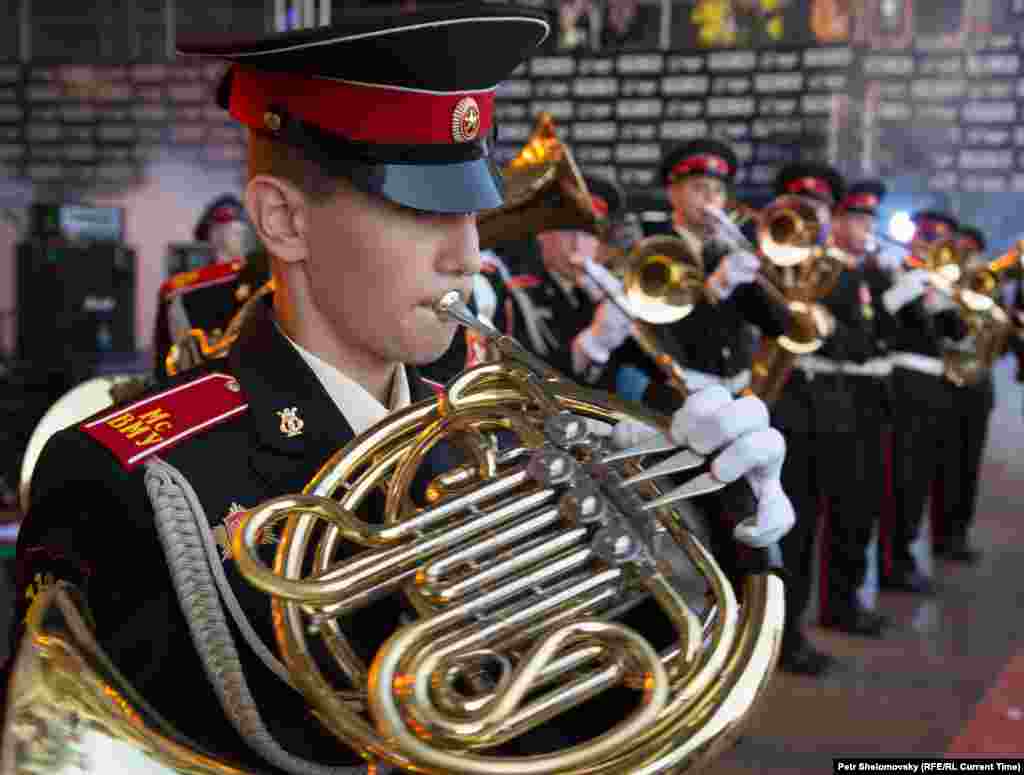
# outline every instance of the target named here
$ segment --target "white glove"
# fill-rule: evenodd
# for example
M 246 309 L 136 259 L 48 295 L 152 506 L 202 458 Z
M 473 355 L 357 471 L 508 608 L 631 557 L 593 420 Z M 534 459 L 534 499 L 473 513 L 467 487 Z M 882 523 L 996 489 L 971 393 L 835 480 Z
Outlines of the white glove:
M 896 283 L 882 294 L 882 304 L 890 314 L 894 314 L 903 307 L 921 297 L 929 287 L 929 274 L 927 270 L 921 269 L 915 269 L 904 273 Z
M 955 302 L 946 294 L 941 292 L 933 287 L 929 287 L 924 294 L 924 306 L 927 313 L 933 315 L 943 311 L 955 308 Z
M 722 258 L 717 269 L 708 279 L 707 283 L 721 300 L 727 299 L 739 285 L 753 282 L 760 268 L 760 261 L 756 255 L 746 251 L 737 251 Z
M 745 475 L 758 501 L 757 515 L 741 521 L 734 530 L 734 539 L 752 548 L 762 548 L 776 542 L 791 529 L 795 522 L 795 512 L 781 485 L 781 472 L 785 454 L 785 443 L 781 433 L 770 427 L 767 407 L 760 399 L 753 397 L 734 399 L 726 389 L 720 386 L 710 386 L 689 396 L 684 405 L 673 416 L 669 435 L 676 442 L 704 455 L 721 451 L 711 465 L 711 473 L 722 482 L 731 483 Z M 626 448 L 635 445 L 654 434 L 654 429 L 640 423 L 627 422 L 616 425 L 611 438 L 615 447 Z
M 591 363 L 603 364 L 607 362 L 612 351 L 621 346 L 630 335 L 632 324 L 631 319 L 626 315 L 610 300 L 605 300 L 597 307 L 591 324 L 573 340 L 573 350 L 581 351 Z

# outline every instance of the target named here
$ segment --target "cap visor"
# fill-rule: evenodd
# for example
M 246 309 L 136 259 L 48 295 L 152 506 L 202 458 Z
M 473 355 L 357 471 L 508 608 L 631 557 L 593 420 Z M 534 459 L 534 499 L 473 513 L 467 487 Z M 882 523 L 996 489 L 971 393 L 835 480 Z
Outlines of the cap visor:
M 444 213 L 469 213 L 497 208 L 504 202 L 504 183 L 500 172 L 488 157 L 474 160 L 444 164 L 381 164 L 362 169 L 368 174 L 358 174 L 348 176 L 357 187 L 406 207 L 429 212 Z

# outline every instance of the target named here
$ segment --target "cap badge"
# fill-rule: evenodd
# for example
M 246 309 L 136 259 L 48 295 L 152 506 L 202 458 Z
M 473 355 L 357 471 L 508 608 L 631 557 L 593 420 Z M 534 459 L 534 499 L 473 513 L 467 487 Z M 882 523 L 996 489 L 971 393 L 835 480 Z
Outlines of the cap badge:
M 457 142 L 467 142 L 475 139 L 479 133 L 481 120 L 479 107 L 474 97 L 464 97 L 455 106 L 452 116 L 452 137 Z
M 289 438 L 299 436 L 303 431 L 304 425 L 304 421 L 297 416 L 297 407 L 292 407 L 276 412 L 281 419 L 280 431 Z
M 280 130 L 282 123 L 281 115 L 271 111 L 266 111 L 263 116 L 264 125 L 272 132 L 276 132 Z

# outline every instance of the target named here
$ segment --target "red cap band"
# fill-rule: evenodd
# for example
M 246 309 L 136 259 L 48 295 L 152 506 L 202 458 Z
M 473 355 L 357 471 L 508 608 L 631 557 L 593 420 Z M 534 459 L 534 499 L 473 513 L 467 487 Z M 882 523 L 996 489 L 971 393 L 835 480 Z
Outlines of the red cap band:
M 240 220 L 240 214 L 236 207 L 224 206 L 215 209 L 210 216 L 211 220 L 218 223 L 225 223 Z
M 814 192 L 834 199 L 832 189 L 826 180 L 819 178 L 809 176 L 795 179 L 787 184 L 786 188 L 789 193 L 798 194 L 807 191 Z
M 948 223 L 942 221 L 924 218 L 918 221 L 917 225 L 916 238 L 931 240 L 948 236 L 952 233 L 952 229 Z
M 844 199 L 840 205 L 840 209 L 846 210 L 855 208 L 874 211 L 879 206 L 879 199 L 876 195 L 869 193 L 857 193 L 849 196 Z
M 609 208 L 607 201 L 598 195 L 592 194 L 591 197 L 593 205 L 593 208 L 596 214 L 603 218 L 608 216 Z
M 294 74 L 261 71 L 234 65 L 229 112 L 236 119 L 254 129 L 268 130 L 266 115 L 272 106 L 277 106 L 321 129 L 355 142 L 404 145 L 451 144 L 470 141 L 491 131 L 493 117 L 494 91 L 437 94 L 411 91 L 385 86 L 362 85 Z
M 673 178 L 680 177 L 693 173 L 699 173 L 729 176 L 733 173 L 731 165 L 724 159 L 718 156 L 710 154 L 700 154 L 683 159 L 673 167 L 671 173 Z

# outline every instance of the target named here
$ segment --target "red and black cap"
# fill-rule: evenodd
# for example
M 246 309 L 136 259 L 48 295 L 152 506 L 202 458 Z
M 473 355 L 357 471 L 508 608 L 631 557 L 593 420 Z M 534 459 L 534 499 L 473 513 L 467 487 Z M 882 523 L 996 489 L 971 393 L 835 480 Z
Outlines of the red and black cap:
M 447 213 L 473 212 L 499 206 L 504 199 L 500 174 L 490 157 L 493 143 L 495 89 L 548 35 L 549 25 L 542 16 L 506 6 L 463 4 L 408 13 L 375 9 L 346 10 L 344 20 L 333 26 L 291 32 L 260 39 L 198 40 L 178 44 L 178 53 L 224 59 L 233 63 L 218 91 L 218 102 L 247 127 L 298 147 L 329 173 L 347 177 L 356 187 L 414 209 Z
M 731 184 L 737 172 L 738 162 L 736 154 L 727 144 L 711 139 L 699 139 L 673 147 L 664 157 L 661 167 L 661 176 L 663 184 L 668 185 L 678 182 L 691 175 L 697 175 L 715 177 Z
M 886 186 L 878 181 L 864 181 L 851 185 L 844 196 L 835 208 L 837 214 L 850 213 L 859 213 L 877 217 L 879 206 L 887 191 Z
M 245 220 L 244 208 L 240 200 L 233 195 L 227 194 L 217 198 L 205 209 L 194 230 L 194 239 L 199 242 L 205 242 L 209 240 L 209 232 L 213 224 Z
M 951 216 L 940 211 L 927 210 L 916 212 L 910 217 L 916 227 L 915 240 L 933 241 L 953 237 L 960 227 L 957 221 Z
M 806 196 L 822 201 L 831 206 L 843 199 L 845 195 L 845 186 L 841 175 L 829 165 L 818 163 L 794 163 L 784 166 L 777 174 L 775 186 L 777 196 L 790 195 Z
M 962 224 L 957 227 L 957 238 L 961 246 L 970 251 L 977 252 L 984 252 L 987 248 L 987 242 L 982 231 L 976 227 Z
M 603 177 L 585 175 L 584 179 L 591 196 L 595 211 L 600 218 L 614 221 L 624 211 L 626 202 L 626 195 L 622 188 L 616 183 Z

